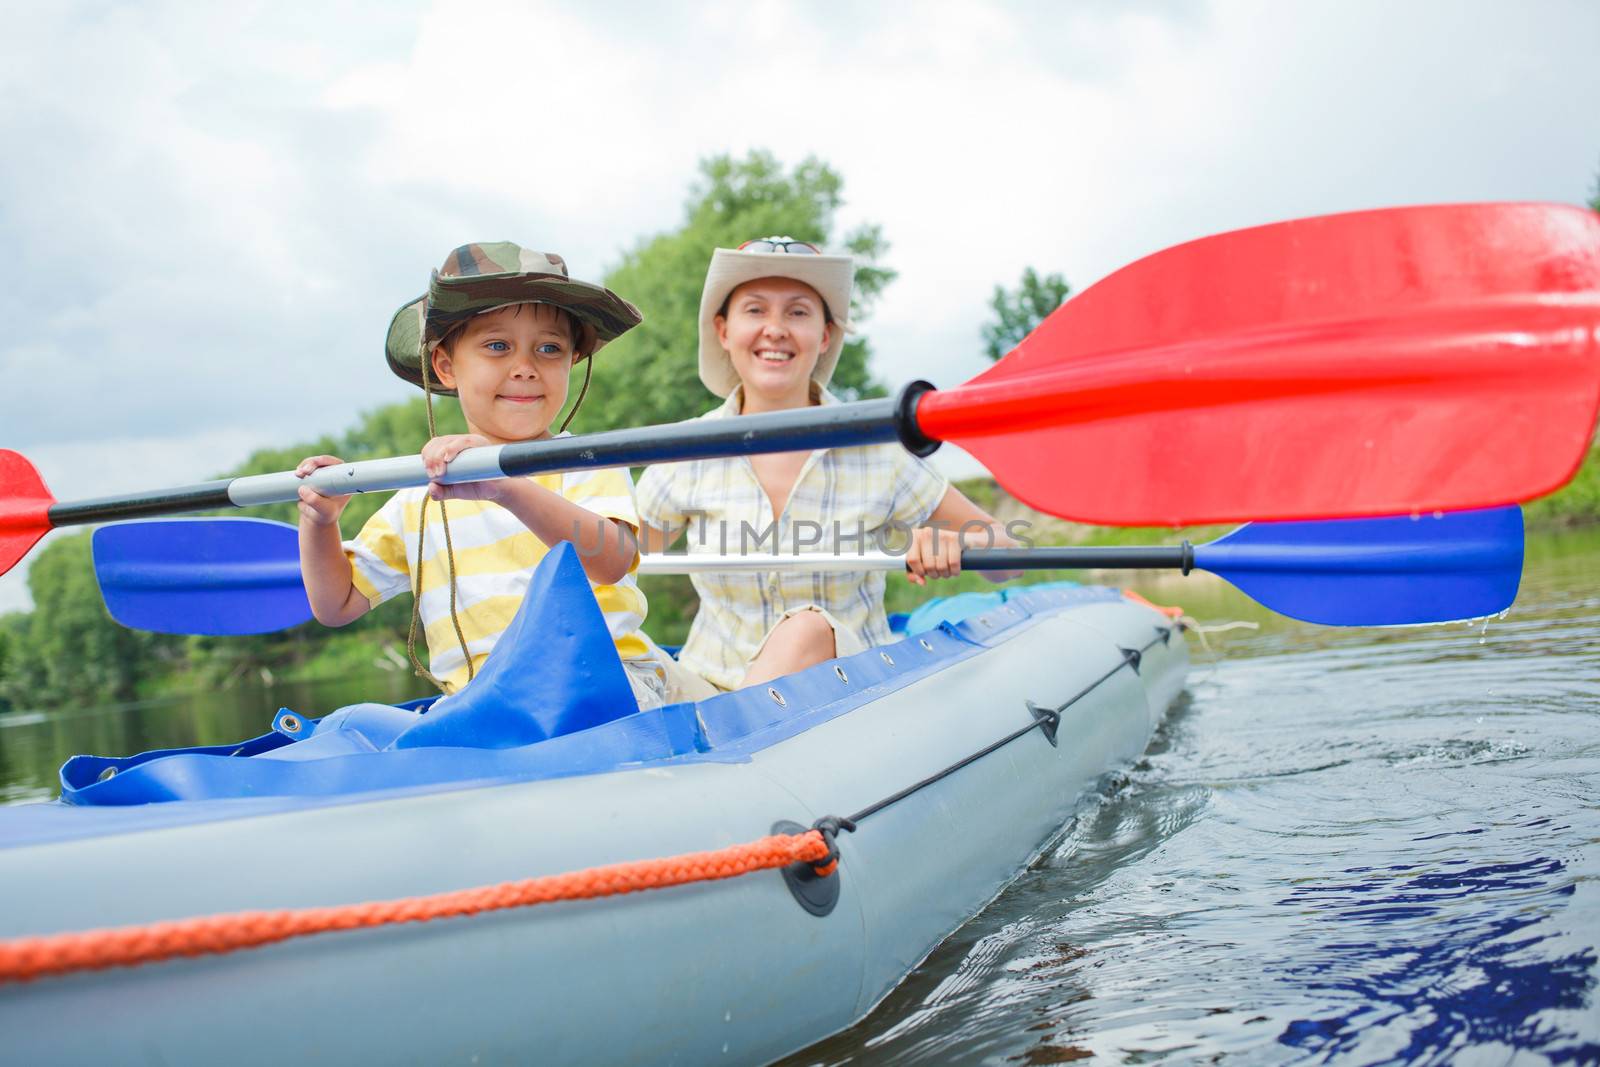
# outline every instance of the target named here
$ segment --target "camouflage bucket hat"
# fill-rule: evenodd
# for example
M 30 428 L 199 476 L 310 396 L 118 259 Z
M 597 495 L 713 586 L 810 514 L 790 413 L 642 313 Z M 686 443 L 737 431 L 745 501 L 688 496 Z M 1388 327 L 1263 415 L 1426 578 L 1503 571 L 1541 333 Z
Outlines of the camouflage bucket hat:
M 570 314 L 579 328 L 575 358 L 585 358 L 642 321 L 638 308 L 602 286 L 569 278 L 564 260 L 559 255 L 528 250 L 512 242 L 470 243 L 451 251 L 443 266 L 432 274 L 428 294 L 407 303 L 391 319 L 386 342 L 386 359 L 393 372 L 407 381 L 422 387 L 421 358 L 454 328 L 481 313 L 512 304 L 539 303 L 555 306 Z M 433 391 L 453 396 L 434 379 Z

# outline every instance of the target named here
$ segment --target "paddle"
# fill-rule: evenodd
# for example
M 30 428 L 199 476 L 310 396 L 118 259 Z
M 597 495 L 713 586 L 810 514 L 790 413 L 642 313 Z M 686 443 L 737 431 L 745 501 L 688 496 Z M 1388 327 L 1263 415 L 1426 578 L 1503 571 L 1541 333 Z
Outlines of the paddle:
M 1224 578 L 1267 607 L 1291 617 L 1329 625 L 1381 625 L 1445 621 L 1496 614 L 1511 605 L 1519 585 L 1523 546 L 1521 508 L 1510 507 L 1426 516 L 1248 524 L 1209 544 L 1154 547 L 1055 547 L 964 551 L 961 566 L 969 570 L 1154 568 L 1209 571 Z M 305 622 L 312 617 L 301 582 L 296 527 L 266 519 L 225 518 L 138 521 L 107 526 L 94 531 L 93 551 L 97 576 L 110 614 L 125 626 L 170 633 L 235 634 L 268 632 Z M 648 555 L 641 559 L 640 574 L 721 571 L 855 571 L 904 569 L 904 557 L 880 552 L 867 554 L 775 556 Z
M 950 440 L 976 455 L 1009 491 L 1040 510 L 1084 521 L 1132 526 L 1332 517 L 1494 506 L 1549 493 L 1577 471 L 1600 404 L 1600 368 L 1595 338 L 1600 319 L 1600 215 L 1562 205 L 1493 204 L 1402 208 L 1297 220 L 1205 238 L 1152 255 L 1109 276 L 1056 310 L 1009 355 L 965 385 L 942 391 L 917 382 L 887 399 L 468 450 L 452 463 L 444 481 L 457 482 L 553 471 L 899 441 L 921 455 Z M 24 456 L 0 450 L 0 574 L 54 526 L 295 500 L 301 480 L 286 472 L 73 503 L 57 503 Z M 320 489 L 340 494 L 393 489 L 427 481 L 419 456 L 323 467 L 308 480 Z

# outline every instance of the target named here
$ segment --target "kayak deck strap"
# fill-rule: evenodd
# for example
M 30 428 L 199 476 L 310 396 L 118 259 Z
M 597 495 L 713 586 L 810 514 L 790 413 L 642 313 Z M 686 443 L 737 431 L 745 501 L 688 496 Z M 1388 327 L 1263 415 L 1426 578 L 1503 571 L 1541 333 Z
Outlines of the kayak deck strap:
M 1137 674 L 1143 653 L 1159 643 L 1165 643 L 1170 637 L 1169 627 L 1157 627 L 1159 633 L 1138 650 L 1120 649 L 1123 658 L 1118 663 L 1056 708 L 1045 708 L 1028 701 L 1027 707 L 1034 720 L 983 748 L 905 788 L 838 821 L 844 829 L 853 829 L 856 824 L 931 785 L 973 762 L 986 756 L 1037 729 L 1043 731 L 1053 748 L 1057 745 L 1055 734 L 1062 716 L 1069 707 L 1089 694 L 1124 668 L 1130 668 Z

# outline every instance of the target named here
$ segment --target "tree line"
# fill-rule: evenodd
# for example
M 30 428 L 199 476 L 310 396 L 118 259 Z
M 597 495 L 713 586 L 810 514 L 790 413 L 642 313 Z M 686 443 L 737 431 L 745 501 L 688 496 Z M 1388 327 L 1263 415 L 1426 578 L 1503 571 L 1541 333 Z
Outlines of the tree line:
M 678 227 L 640 240 L 604 278 L 604 284 L 641 307 L 645 322 L 612 344 L 593 365 L 593 384 L 572 429 L 585 432 L 677 421 L 703 413 L 712 401 L 693 372 L 700 290 L 711 248 L 735 246 L 749 237 L 780 234 L 853 253 L 858 267 L 850 321 L 861 323 L 896 273 L 884 262 L 889 246 L 880 226 L 868 224 L 837 234 L 836 215 L 843 202 L 843 180 L 831 167 L 813 157 L 787 169 L 769 153 L 757 151 L 739 159 L 722 155 L 702 162 Z M 377 661 L 409 669 L 402 655 L 410 602 L 397 597 L 343 629 L 332 632 L 312 623 L 274 634 L 220 638 L 151 634 L 122 628 L 107 615 L 93 573 L 88 532 L 55 539 L 40 551 L 28 574 L 34 610 L 0 617 L 0 707 L 49 707 L 129 699 L 170 689 L 223 686 L 246 672 L 317 676 L 369 671 Z M 419 397 L 366 412 L 343 434 L 257 452 L 223 478 L 291 469 L 305 455 L 329 452 L 349 461 L 415 453 L 426 441 L 425 400 Z M 1015 288 L 995 286 L 981 340 L 988 359 L 999 359 L 1067 298 L 1071 290 L 1063 276 L 1027 267 Z M 1529 524 L 1545 526 L 1600 522 L 1600 444 L 1597 439 L 1579 476 L 1565 490 L 1528 506 Z M 654 576 L 640 579 L 650 602 L 650 632 L 662 643 L 681 643 L 697 604 L 687 577 Z M 869 342 L 857 335 L 846 343 L 831 387 L 846 400 L 883 395 L 885 387 L 871 375 Z M 1174 531 L 1079 531 L 1063 536 L 1072 540 L 1171 540 Z M 344 512 L 342 527 L 353 534 L 383 502 L 378 495 L 357 495 Z M 465 425 L 454 399 L 435 398 L 439 433 L 464 432 Z M 962 487 L 992 512 L 1004 502 L 1004 493 L 985 480 Z M 908 609 L 925 594 L 901 583 L 889 583 L 889 610 Z M 295 522 L 295 505 L 281 504 L 255 510 L 263 517 Z M 965 575 L 935 592 L 982 587 L 982 578 Z M 1600 212 L 1599 179 L 1589 206 Z

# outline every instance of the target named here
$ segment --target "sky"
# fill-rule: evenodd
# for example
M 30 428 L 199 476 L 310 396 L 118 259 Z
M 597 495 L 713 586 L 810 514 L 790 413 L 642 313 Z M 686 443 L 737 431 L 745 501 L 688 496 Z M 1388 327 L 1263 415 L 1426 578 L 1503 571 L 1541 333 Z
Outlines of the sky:
M 879 379 L 956 385 L 985 367 L 979 332 L 995 285 L 1014 285 L 1024 266 L 1061 273 L 1079 290 L 1125 263 L 1183 240 L 1248 225 L 1344 210 L 1453 200 L 1587 200 L 1600 172 L 1600 3 L 1316 2 L 849 3 L 832 0 L 703 0 L 694 4 L 577 2 L 137 3 L 0 1 L 0 242 L 7 264 L 0 276 L 0 446 L 28 455 L 60 500 L 176 486 L 212 477 L 260 449 L 342 431 L 360 412 L 410 395 L 382 364 L 381 338 L 393 309 L 419 293 L 445 252 L 465 241 L 507 239 L 563 254 L 575 276 L 597 280 L 643 237 L 676 227 L 701 158 L 766 148 L 788 164 L 816 155 L 845 178 L 842 224 L 880 223 L 898 276 L 866 323 Z M 22 565 L 0 579 L 0 612 L 28 606 Z

